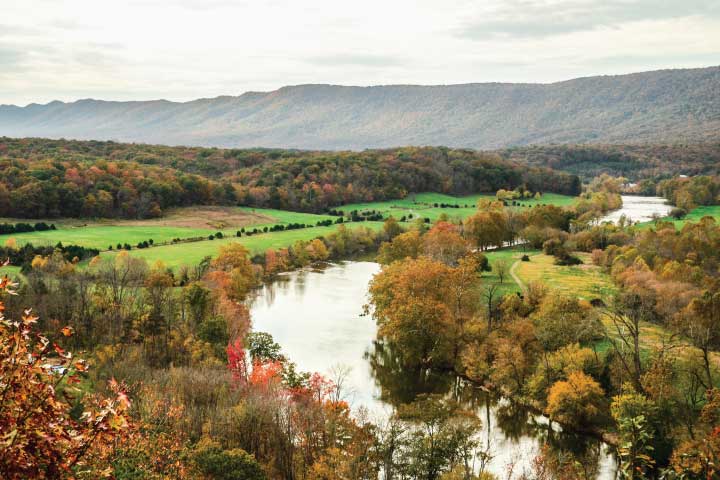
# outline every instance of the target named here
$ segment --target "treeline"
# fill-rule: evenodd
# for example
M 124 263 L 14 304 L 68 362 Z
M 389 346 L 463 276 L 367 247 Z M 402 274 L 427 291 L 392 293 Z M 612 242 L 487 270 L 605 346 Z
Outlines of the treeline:
M 661 181 L 657 186 L 657 193 L 662 196 L 668 199 L 669 202 L 681 209 L 686 213 L 698 206 L 716 205 L 720 204 L 720 177 L 716 176 L 698 176 L 696 177 L 677 177 Z
M 0 224 L 0 235 L 5 234 L 23 233 L 28 232 L 41 231 L 56 230 L 55 224 L 48 224 L 44 222 L 40 222 L 33 224 L 20 222 L 14 224 L 4 223 Z
M 100 158 L 93 161 L 62 160 L 51 157 L 42 160 L 11 159 L 0 155 L 0 216 L 23 218 L 91 217 L 116 218 L 149 218 L 162 216 L 163 210 L 170 207 L 211 204 L 228 205 L 236 204 L 237 198 L 233 186 L 228 182 L 218 182 L 165 167 L 148 166 L 134 162 L 110 161 Z
M 20 266 L 23 271 L 28 271 L 31 267 L 31 263 L 36 256 L 46 256 L 51 255 L 56 252 L 69 262 L 74 263 L 92 258 L 100 254 L 98 249 L 75 245 L 63 245 L 60 241 L 54 246 L 33 246 L 30 242 L 18 247 L 11 242 L 0 247 L 0 257 L 3 261 L 8 260 L 13 265 Z
M 684 174 L 689 176 L 710 174 L 717 175 L 720 171 L 720 143 L 707 143 L 632 145 L 557 145 L 516 147 L 497 151 L 503 158 L 536 167 L 547 167 L 575 174 L 588 181 L 602 174 L 625 177 L 634 181 L 651 178 L 657 180 Z
M 572 195 L 580 194 L 581 184 L 576 176 L 541 168 L 523 168 L 503 161 L 496 155 L 467 150 L 440 148 L 406 148 L 355 152 L 315 153 L 302 157 L 283 158 L 240 171 L 235 178 L 240 185 L 241 202 L 263 207 L 320 212 L 330 207 L 350 203 L 374 201 L 405 197 L 408 193 L 429 191 L 457 195 L 481 192 L 495 192 L 500 189 L 512 190 L 519 186 L 534 191 L 544 191 Z
M 356 152 L 309 152 L 266 150 L 225 150 L 57 140 L 1 138 L 0 143 L 0 215 L 25 218 L 98 217 L 145 218 L 161 216 L 166 208 L 190 205 L 241 205 L 311 212 L 319 212 L 349 203 L 401 198 L 411 192 L 431 191 L 458 195 L 522 187 L 529 190 L 574 195 L 580 193 L 581 185 L 577 176 L 542 168 L 520 166 L 503 160 L 497 155 L 473 151 L 443 148 L 405 148 Z

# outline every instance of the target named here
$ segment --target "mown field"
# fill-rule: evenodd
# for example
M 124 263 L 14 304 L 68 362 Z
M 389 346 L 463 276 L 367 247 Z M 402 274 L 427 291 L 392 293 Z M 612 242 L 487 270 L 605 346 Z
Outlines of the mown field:
M 617 290 L 609 276 L 598 267 L 592 264 L 589 253 L 578 252 L 576 255 L 583 260 L 583 264 L 575 266 L 561 266 L 555 265 L 553 256 L 542 254 L 531 255 L 529 262 L 519 262 L 514 270 L 519 279 L 526 285 L 532 282 L 539 282 L 549 288 L 587 300 L 599 298 L 606 302 Z
M 190 266 L 196 265 L 206 256 L 215 257 L 218 253 L 220 246 L 230 243 L 240 243 L 246 246 L 251 253 L 261 253 L 270 248 L 276 249 L 289 246 L 299 240 L 310 240 L 333 232 L 339 227 L 336 225 L 325 227 L 316 227 L 301 229 L 266 233 L 238 238 L 234 237 L 228 237 L 221 239 L 172 244 L 144 249 L 134 249 L 129 253 L 136 257 L 146 259 L 148 263 L 152 264 L 158 261 L 164 262 L 165 266 L 174 269 L 183 265 Z M 350 229 L 368 227 L 377 231 L 382 228 L 383 222 L 363 222 L 346 225 Z M 118 252 L 102 252 L 101 255 L 114 255 Z
M 269 209 L 254 209 L 242 207 L 191 207 L 172 210 L 167 216 L 157 219 L 126 221 L 86 221 L 65 219 L 61 220 L 43 220 L 56 225 L 57 230 L 1 235 L 0 239 L 14 238 L 19 246 L 28 243 L 36 245 L 75 244 L 105 250 L 111 246 L 115 249 L 118 243 L 127 243 L 134 247 L 137 243 L 151 239 L 157 244 L 168 242 L 175 238 L 207 237 L 220 231 L 226 236 L 234 236 L 239 229 L 251 227 L 260 229 L 278 224 L 301 223 L 314 225 L 319 221 L 336 218 L 328 215 L 318 215 Z M 0 219 L 0 223 L 36 222 L 20 219 Z
M 511 271 L 516 262 L 519 266 L 521 257 L 526 254 L 530 256 L 539 254 L 540 250 L 526 249 L 521 246 L 509 248 L 484 252 L 484 253 L 492 267 L 499 260 L 506 262 L 507 270 L 502 283 L 495 269 L 482 274 L 483 285 L 498 285 L 498 295 L 502 296 L 511 293 L 517 293 L 522 291 L 522 287 L 513 278 Z
M 444 213 L 452 219 L 461 219 L 471 215 L 476 212 L 476 205 L 479 199 L 495 200 L 495 195 L 479 194 L 460 197 L 455 197 L 437 193 L 421 193 L 408 195 L 405 199 L 376 202 L 348 204 L 337 208 L 347 214 L 354 210 L 360 212 L 373 210 L 387 216 L 391 215 L 398 219 L 412 215 L 413 218 L 430 218 L 432 222 Z M 530 199 L 519 200 L 518 203 L 522 205 L 510 208 L 528 208 L 540 204 L 551 204 L 561 206 L 570 206 L 576 201 L 576 197 L 547 193 L 540 200 Z M 447 205 L 458 205 L 460 208 L 440 208 L 443 203 Z
M 158 260 L 173 268 L 183 265 L 194 265 L 206 256 L 216 256 L 220 245 L 237 241 L 247 246 L 251 252 L 256 253 L 272 248 L 286 247 L 299 240 L 309 240 L 330 233 L 336 229 L 337 225 L 264 233 L 238 239 L 235 233 L 242 228 L 259 229 L 279 224 L 302 223 L 309 225 L 328 219 L 335 220 L 335 216 L 243 207 L 189 207 L 170 210 L 164 217 L 156 219 L 108 221 L 68 219 L 52 220 L 0 219 L 0 223 L 8 223 L 45 221 L 56 225 L 57 230 L 4 235 L 0 236 L 2 243 L 13 237 L 18 245 L 29 243 L 36 245 L 73 244 L 100 249 L 103 255 L 114 254 L 108 250 L 111 245 L 115 251 L 117 244 L 130 244 L 133 248 L 130 254 L 143 258 L 153 263 Z M 465 218 L 476 211 L 476 203 L 480 198 L 493 199 L 493 196 L 480 194 L 461 197 L 455 197 L 434 193 L 413 194 L 402 200 L 345 205 L 339 208 L 347 215 L 353 210 L 361 212 L 373 210 L 385 216 L 423 218 L 435 220 L 444 212 L 454 219 Z M 531 199 L 519 201 L 525 208 L 538 204 L 570 205 L 575 201 L 574 197 L 546 193 L 540 200 Z M 223 232 L 224 239 L 208 240 L 170 244 L 174 238 L 208 237 L 218 232 Z M 381 228 L 381 222 L 356 222 L 347 225 L 351 228 L 363 225 L 377 230 Z M 152 239 L 155 246 L 144 249 L 134 248 L 138 243 Z M 433 206 L 443 204 L 462 205 L 462 208 L 444 208 Z
M 682 228 L 687 222 L 697 222 L 704 217 L 707 216 L 713 217 L 715 220 L 720 221 L 720 206 L 716 205 L 712 206 L 704 206 L 698 207 L 689 212 L 684 218 L 679 220 L 671 217 L 666 217 L 661 220 L 671 222 L 678 228 Z M 653 221 L 641 223 L 640 228 L 648 228 L 655 224 Z

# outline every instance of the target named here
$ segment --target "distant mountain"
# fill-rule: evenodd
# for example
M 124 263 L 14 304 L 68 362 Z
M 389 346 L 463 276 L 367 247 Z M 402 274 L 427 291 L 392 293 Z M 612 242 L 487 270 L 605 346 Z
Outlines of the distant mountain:
M 289 86 L 267 93 L 250 92 L 239 96 L 226 96 L 181 103 L 167 101 L 117 102 L 86 99 L 70 103 L 52 102 L 46 105 L 0 106 L 0 135 L 19 137 L 37 137 L 111 140 L 162 144 L 234 147 L 272 147 L 314 149 L 358 149 L 410 145 L 440 145 L 486 149 L 534 144 L 567 143 L 623 143 L 705 141 L 720 139 L 720 66 L 697 69 L 665 70 L 625 75 L 591 77 L 550 84 L 519 84 L 493 83 L 440 86 L 416 86 L 406 85 L 363 87 L 324 85 Z

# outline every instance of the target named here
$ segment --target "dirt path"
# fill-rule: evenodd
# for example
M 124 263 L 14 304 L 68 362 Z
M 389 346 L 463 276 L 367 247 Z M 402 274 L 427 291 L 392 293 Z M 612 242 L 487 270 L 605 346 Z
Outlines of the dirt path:
M 517 266 L 520 262 L 520 260 L 516 260 L 511 267 L 509 271 L 511 276 L 513 279 L 523 292 L 527 291 L 526 287 L 522 281 L 517 275 L 515 271 Z

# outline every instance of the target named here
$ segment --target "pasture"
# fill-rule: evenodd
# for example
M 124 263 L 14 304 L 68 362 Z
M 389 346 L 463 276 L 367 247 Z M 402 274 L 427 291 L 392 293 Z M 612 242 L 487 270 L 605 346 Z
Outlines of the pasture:
M 220 245 L 237 241 L 245 245 L 254 254 L 268 249 L 286 247 L 299 240 L 309 240 L 333 232 L 338 226 L 316 227 L 318 221 L 337 220 L 336 216 L 247 207 L 198 206 L 172 209 L 160 218 L 139 220 L 27 219 L 0 219 L 0 223 L 34 223 L 38 221 L 55 224 L 57 230 L 0 235 L 0 242 L 4 243 L 11 238 L 19 245 L 30 243 L 36 246 L 55 245 L 59 242 L 100 249 L 105 256 L 116 251 L 118 244 L 132 246 L 131 254 L 153 263 L 158 260 L 173 268 L 183 265 L 194 265 L 206 256 L 215 256 Z M 451 219 L 460 220 L 476 213 L 476 204 L 479 199 L 495 199 L 492 195 L 480 194 L 458 197 L 435 193 L 410 194 L 404 199 L 348 205 L 336 208 L 348 216 L 353 209 L 361 212 L 373 210 L 387 217 L 391 215 L 398 219 L 405 216 L 408 221 L 417 218 L 428 218 L 434 221 L 442 214 L 447 214 Z M 574 197 L 546 193 L 540 200 L 530 199 L 518 201 L 521 205 L 513 208 L 527 208 L 539 204 L 569 205 L 576 201 Z M 270 232 L 236 238 L 236 232 L 241 229 L 261 229 L 280 224 L 286 225 L 291 223 L 314 225 L 310 228 Z M 379 231 L 382 222 L 353 222 L 348 228 L 364 225 Z M 173 238 L 185 239 L 203 237 L 207 240 L 171 244 Z M 509 276 L 502 287 L 502 291 L 514 291 L 514 283 Z M 135 248 L 138 243 L 153 240 L 153 247 L 142 249 Z M 212 240 L 206 238 L 221 231 L 225 238 Z M 488 255 L 497 258 L 510 254 L 502 250 Z M 461 207 L 441 207 L 442 204 Z
M 342 210 L 346 215 L 355 209 L 359 212 L 372 211 L 380 212 L 385 216 L 393 216 L 398 219 L 412 215 L 413 218 L 429 218 L 432 222 L 443 214 L 454 220 L 463 219 L 477 212 L 476 206 L 479 199 L 495 200 L 495 195 L 480 194 L 458 197 L 437 193 L 419 193 L 417 194 L 409 194 L 405 199 L 350 204 L 337 207 L 336 210 Z M 530 199 L 517 200 L 520 206 L 510 208 L 529 208 L 536 205 L 549 204 L 560 206 L 570 206 L 576 201 L 576 197 L 547 193 L 540 200 Z M 449 207 L 441 208 L 442 204 L 459 206 L 459 208 Z
M 197 265 L 205 256 L 215 257 L 218 253 L 220 246 L 230 243 L 239 243 L 245 246 L 253 254 L 264 252 L 270 248 L 276 249 L 290 246 L 298 240 L 311 240 L 317 237 L 329 234 L 337 230 L 338 224 L 325 227 L 319 227 L 264 233 L 238 238 L 233 236 L 221 239 L 172 244 L 143 249 L 134 249 L 130 251 L 131 255 L 138 258 L 143 258 L 150 264 L 160 261 L 168 267 L 174 269 L 184 265 L 189 266 Z M 365 226 L 377 231 L 382 228 L 382 222 L 361 222 L 347 225 L 348 230 Z M 104 252 L 100 255 L 114 255 L 116 252 Z
M 191 207 L 171 210 L 167 216 L 156 219 L 138 220 L 97 221 L 65 220 L 44 220 L 56 224 L 57 230 L 0 235 L 1 242 L 13 237 L 19 246 L 28 243 L 35 245 L 73 244 L 105 250 L 126 243 L 134 247 L 138 243 L 152 239 L 155 244 L 169 243 L 175 238 L 206 237 L 220 231 L 226 236 L 235 236 L 238 229 L 251 227 L 256 228 L 270 227 L 277 224 L 302 223 L 314 225 L 319 221 L 336 218 L 328 215 L 319 215 L 268 209 L 254 209 L 246 207 Z M 21 219 L 1 219 L 0 223 L 35 222 Z
M 707 216 L 714 218 L 716 221 L 720 221 L 720 205 L 715 205 L 711 206 L 704 206 L 698 207 L 689 212 L 683 219 L 675 219 L 671 217 L 666 217 L 661 220 L 673 223 L 678 228 L 682 228 L 686 223 L 693 222 L 697 222 Z M 655 221 L 649 221 L 640 224 L 639 228 L 648 228 L 654 225 Z
M 526 285 L 532 282 L 538 282 L 552 289 L 587 300 L 599 298 L 607 303 L 609 298 L 616 292 L 616 288 L 609 276 L 591 262 L 589 253 L 577 252 L 576 255 L 583 260 L 584 264 L 575 266 L 559 266 L 554 264 L 554 257 L 543 254 L 532 255 L 529 262 L 519 262 L 515 269 L 516 276 Z

